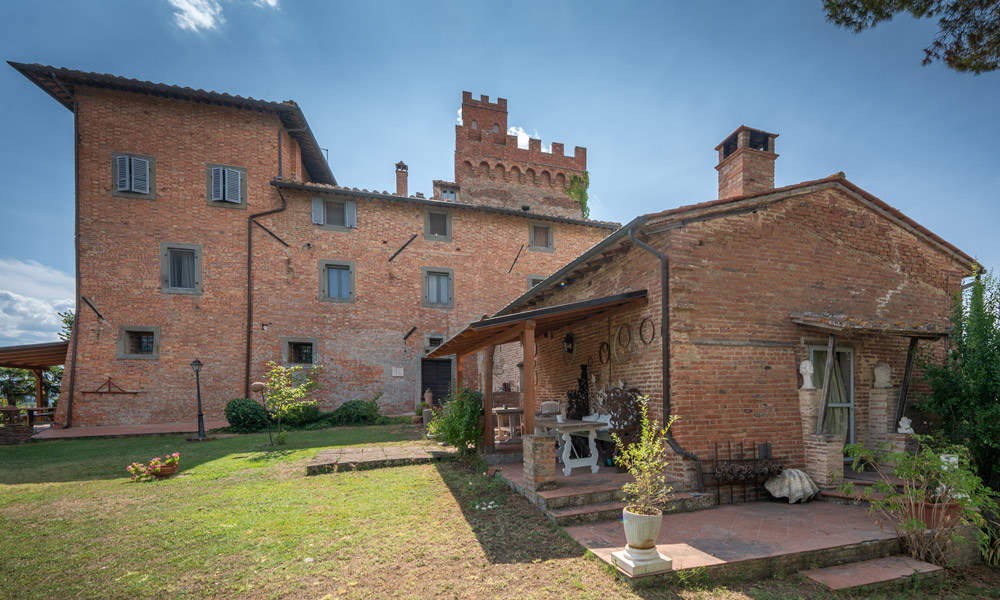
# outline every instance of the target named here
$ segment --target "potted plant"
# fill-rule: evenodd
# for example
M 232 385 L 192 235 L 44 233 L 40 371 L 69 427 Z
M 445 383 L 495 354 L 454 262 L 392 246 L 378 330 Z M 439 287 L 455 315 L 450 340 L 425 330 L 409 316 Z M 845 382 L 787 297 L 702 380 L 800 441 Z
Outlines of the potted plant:
M 126 470 L 131 474 L 132 481 L 143 481 L 155 478 L 166 478 L 176 473 L 179 463 L 179 453 L 167 454 L 165 460 L 158 457 L 146 463 L 133 462 Z
M 658 421 L 650 421 L 647 413 L 648 397 L 643 395 L 639 400 L 641 418 L 639 434 L 635 442 L 626 445 L 616 433 L 611 434 L 619 450 L 613 460 L 631 475 L 633 480 L 623 486 L 626 504 L 623 510 L 623 522 L 628 548 L 643 550 L 654 548 L 662 520 L 662 507 L 670 498 L 672 489 L 666 482 L 665 470 L 669 463 L 666 458 L 665 437 L 667 431 L 677 417 L 672 416 L 666 426 L 661 429 Z
M 867 467 L 879 474 L 879 480 L 860 495 L 870 504 L 870 512 L 878 517 L 880 525 L 886 521 L 893 523 L 912 557 L 944 566 L 948 564 L 953 543 L 961 538 L 960 531 L 970 524 L 981 545 L 985 542 L 983 510 L 995 506 L 982 482 L 971 465 L 968 451 L 962 446 L 936 444 L 930 436 L 913 435 L 919 447 L 913 452 L 894 452 L 890 444 L 883 442 L 874 451 L 859 444 L 851 444 L 846 447 L 846 454 L 853 459 L 852 468 L 858 472 Z M 847 482 L 840 487 L 846 495 L 854 492 L 854 484 Z

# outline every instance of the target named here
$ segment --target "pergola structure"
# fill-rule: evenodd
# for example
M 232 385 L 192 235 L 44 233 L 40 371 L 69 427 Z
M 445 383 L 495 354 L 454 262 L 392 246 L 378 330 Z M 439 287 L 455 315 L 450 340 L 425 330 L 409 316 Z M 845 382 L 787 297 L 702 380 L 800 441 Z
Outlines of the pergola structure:
M 42 373 L 54 366 L 65 364 L 69 341 L 57 342 L 4 347 L 0 348 L 0 367 L 18 368 L 32 371 L 36 382 L 35 388 L 36 404 L 39 408 L 47 406 L 47 399 L 44 391 Z
M 462 386 L 462 358 L 485 349 L 486 353 L 483 401 L 486 420 L 484 447 L 488 453 L 493 451 L 493 436 L 489 434 L 491 427 L 493 396 L 493 357 L 496 346 L 520 340 L 523 354 L 523 394 L 524 428 L 526 434 L 534 433 L 535 393 L 535 345 L 537 336 L 545 336 L 618 311 L 647 303 L 647 290 L 641 290 L 605 297 L 487 318 L 471 323 L 464 329 L 428 354 L 431 359 L 455 355 L 457 367 L 457 385 Z
M 854 315 L 803 312 L 790 314 L 791 319 L 796 325 L 823 332 L 828 334 L 827 357 L 835 356 L 837 340 L 837 335 L 866 334 L 879 334 L 909 338 L 909 345 L 897 403 L 894 424 L 898 424 L 904 414 L 917 344 L 921 340 L 937 340 L 950 335 L 950 328 L 946 325 L 935 323 L 913 324 L 898 320 L 894 321 Z M 832 386 L 824 384 L 816 433 L 822 433 Z M 823 382 L 830 381 L 834 360 L 826 360 Z

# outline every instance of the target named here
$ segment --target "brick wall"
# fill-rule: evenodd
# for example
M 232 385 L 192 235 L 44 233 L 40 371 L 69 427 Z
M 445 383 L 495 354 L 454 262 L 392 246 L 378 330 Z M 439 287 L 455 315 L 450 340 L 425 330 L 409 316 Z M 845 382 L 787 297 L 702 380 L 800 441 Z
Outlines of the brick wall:
M 193 420 L 196 414 L 194 375 L 189 365 L 196 358 L 202 361 L 201 388 L 206 419 L 220 419 L 226 402 L 245 393 L 247 221 L 249 214 L 281 207 L 281 199 L 271 181 L 277 174 L 278 117 L 269 114 L 128 93 L 78 88 L 80 152 L 80 293 L 92 301 L 105 318 L 102 322 L 86 305 L 80 305 L 73 425 L 118 425 Z M 528 242 L 529 216 L 497 214 L 453 205 L 451 242 L 430 241 L 423 237 L 424 207 L 411 202 L 350 196 L 357 203 L 358 227 L 348 232 L 326 230 L 311 223 L 311 192 L 286 190 L 287 210 L 257 220 L 287 245 L 260 228 L 253 227 L 254 290 L 251 381 L 263 378 L 268 360 L 281 361 L 283 337 L 315 338 L 317 361 L 324 365 L 318 398 L 323 409 L 382 392 L 381 407 L 388 414 L 411 412 L 419 398 L 420 367 L 427 333 L 448 337 L 476 318 L 495 311 L 527 289 L 527 275 L 547 275 L 607 235 L 609 229 L 554 222 L 555 252 L 522 252 L 511 270 L 519 249 Z M 160 242 L 201 244 L 203 292 L 199 295 L 166 294 L 160 290 Z M 155 156 L 155 199 L 122 198 L 111 194 L 111 153 L 117 151 Z M 247 210 L 206 205 L 206 163 L 246 167 Z M 347 305 L 318 301 L 320 259 L 355 261 L 355 301 Z M 154 326 L 162 330 L 158 360 L 117 359 L 118 336 L 121 325 Z M 454 269 L 455 306 L 451 309 L 423 308 L 421 266 Z M 284 176 L 290 180 L 306 181 L 296 142 L 284 135 Z M 478 388 L 478 365 L 474 355 L 464 362 L 466 383 Z M 109 377 L 121 388 L 138 394 L 93 394 Z M 57 421 L 65 423 L 67 402 L 59 402 Z M 416 233 L 417 237 L 391 263 L 388 259 Z M 393 376 L 393 368 L 403 368 L 403 376 Z M 402 339 L 412 327 L 418 328 L 406 341 Z M 338 199 L 333 190 L 323 197 Z

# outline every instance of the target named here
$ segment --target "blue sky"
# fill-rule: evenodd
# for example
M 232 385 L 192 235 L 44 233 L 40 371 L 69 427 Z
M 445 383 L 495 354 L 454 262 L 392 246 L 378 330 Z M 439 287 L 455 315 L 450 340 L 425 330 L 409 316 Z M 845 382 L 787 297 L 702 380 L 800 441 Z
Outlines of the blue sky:
M 741 123 L 780 134 L 775 182 L 780 186 L 844 171 L 849 178 L 993 268 L 1000 260 L 995 231 L 999 219 L 1000 72 L 977 77 L 954 73 L 939 65 L 921 68 L 922 50 L 937 30 L 934 22 L 901 18 L 858 36 L 825 23 L 821 0 L 702 2 L 347 2 L 268 0 L 59 1 L 45 3 L 5 0 L 0 7 L 0 57 L 278 100 L 295 99 L 303 109 L 341 185 L 393 190 L 395 161 L 410 165 L 410 191 L 430 193 L 431 179 L 452 179 L 455 117 L 463 90 L 509 99 L 510 123 L 543 140 L 588 147 L 593 218 L 624 222 L 639 214 L 717 197 L 714 146 Z M 58 329 L 55 310 L 73 305 L 73 183 L 72 114 L 4 64 L 0 69 L 0 111 L 4 143 L 0 147 L 0 233 L 0 345 L 55 340 Z

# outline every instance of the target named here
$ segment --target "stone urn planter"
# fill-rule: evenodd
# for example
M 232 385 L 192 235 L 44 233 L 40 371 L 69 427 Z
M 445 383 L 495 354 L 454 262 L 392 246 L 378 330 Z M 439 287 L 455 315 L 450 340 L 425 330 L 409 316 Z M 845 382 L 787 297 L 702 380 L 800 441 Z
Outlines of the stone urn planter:
M 433 418 L 433 411 L 428 408 L 427 409 L 423 409 L 422 414 L 422 421 L 424 426 L 427 427 L 430 423 Z
M 662 522 L 662 511 L 658 510 L 656 515 L 646 515 L 633 512 L 628 509 L 632 507 L 625 507 L 623 511 L 623 522 L 627 545 L 632 548 L 642 550 L 654 548 Z

